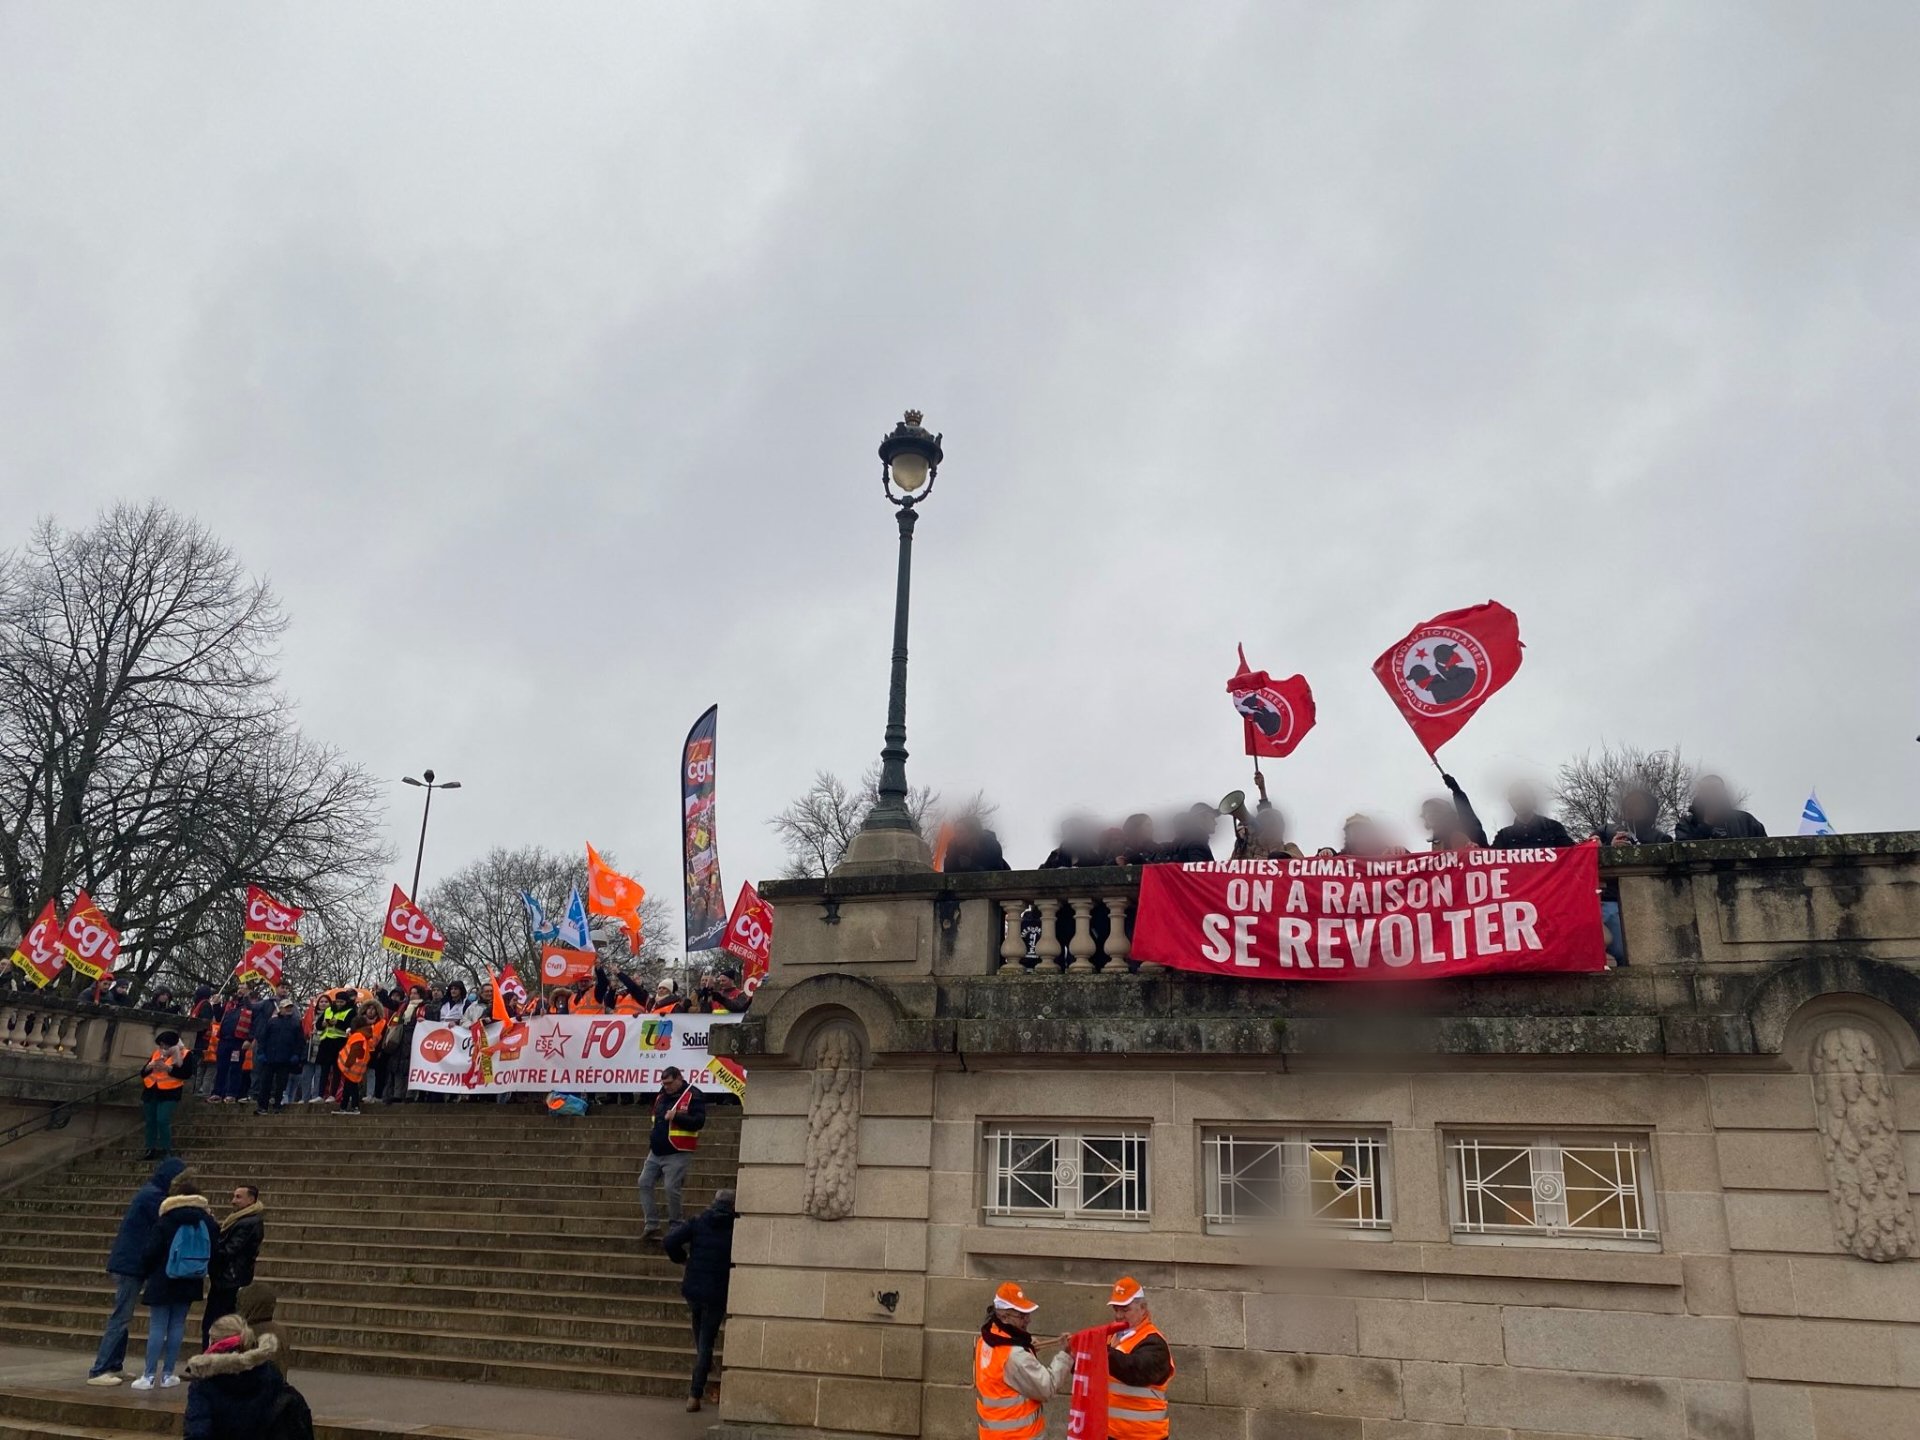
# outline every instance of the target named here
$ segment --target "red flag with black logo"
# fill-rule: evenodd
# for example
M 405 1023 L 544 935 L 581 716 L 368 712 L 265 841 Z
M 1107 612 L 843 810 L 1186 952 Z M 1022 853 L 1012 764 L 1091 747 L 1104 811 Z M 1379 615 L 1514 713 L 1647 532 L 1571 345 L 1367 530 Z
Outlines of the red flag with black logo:
M 1506 685 L 1520 666 L 1523 650 L 1515 614 L 1492 600 L 1478 606 L 1444 613 L 1416 627 L 1377 659 L 1372 669 L 1430 756 L 1468 722 L 1486 700 Z
M 1264 671 L 1252 671 L 1240 646 L 1238 670 L 1225 686 L 1243 722 L 1246 754 L 1256 757 L 1285 757 L 1293 751 L 1315 723 L 1316 715 L 1311 689 L 1301 674 L 1276 681 Z

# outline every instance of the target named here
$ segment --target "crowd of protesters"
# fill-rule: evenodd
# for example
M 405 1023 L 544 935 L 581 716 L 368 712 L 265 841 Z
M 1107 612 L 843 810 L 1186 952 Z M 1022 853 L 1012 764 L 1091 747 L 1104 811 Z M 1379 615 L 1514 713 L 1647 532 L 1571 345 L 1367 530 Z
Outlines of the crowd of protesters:
M 1226 857 L 1215 851 L 1215 835 L 1223 817 L 1233 821 L 1235 837 L 1231 858 L 1303 857 L 1306 853 L 1291 837 L 1286 816 L 1267 799 L 1262 779 L 1260 799 L 1252 810 L 1227 811 L 1199 802 L 1160 825 L 1147 813 L 1136 813 L 1114 827 L 1080 816 L 1064 822 L 1057 845 L 1038 868 L 1080 868 L 1163 863 L 1203 863 Z M 1543 811 L 1539 792 L 1530 782 L 1516 782 L 1506 792 L 1513 819 L 1490 836 L 1465 791 L 1451 775 L 1442 775 L 1448 795 L 1425 800 L 1418 812 L 1428 848 L 1435 850 L 1566 847 L 1577 842 L 1564 824 Z M 1597 836 L 1610 846 L 1766 836 L 1763 824 L 1739 806 L 1725 780 L 1709 774 L 1697 781 L 1689 805 L 1671 834 L 1658 825 L 1659 801 L 1649 788 L 1634 786 L 1622 792 L 1617 815 Z M 1010 870 L 998 839 L 977 817 L 958 819 L 945 843 L 941 868 L 950 874 Z M 1314 853 L 1372 858 L 1408 853 L 1388 825 L 1366 814 L 1353 814 L 1344 822 L 1340 845 L 1321 847 Z

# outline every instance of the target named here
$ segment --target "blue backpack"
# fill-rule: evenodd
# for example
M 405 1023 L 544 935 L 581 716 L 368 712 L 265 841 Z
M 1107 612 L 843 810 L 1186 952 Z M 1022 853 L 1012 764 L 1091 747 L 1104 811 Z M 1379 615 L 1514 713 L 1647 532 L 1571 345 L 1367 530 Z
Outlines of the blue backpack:
M 169 1246 L 165 1266 L 166 1277 L 175 1280 L 204 1278 L 208 1275 L 212 1249 L 208 1226 L 203 1222 L 197 1221 L 181 1225 L 175 1232 Z

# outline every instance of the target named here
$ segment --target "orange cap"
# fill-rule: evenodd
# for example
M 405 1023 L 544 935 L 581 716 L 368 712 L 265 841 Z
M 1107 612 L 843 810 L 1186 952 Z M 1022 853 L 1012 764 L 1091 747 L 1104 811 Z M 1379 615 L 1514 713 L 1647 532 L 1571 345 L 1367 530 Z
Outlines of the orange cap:
M 1144 1296 L 1144 1290 L 1131 1276 L 1122 1276 L 1114 1285 L 1108 1303 L 1113 1306 L 1127 1305 Z
M 1022 1313 L 1031 1313 L 1037 1310 L 1038 1305 L 1027 1298 L 1018 1283 L 1009 1281 L 1000 1285 L 995 1292 L 994 1305 L 998 1308 L 1002 1308 Z

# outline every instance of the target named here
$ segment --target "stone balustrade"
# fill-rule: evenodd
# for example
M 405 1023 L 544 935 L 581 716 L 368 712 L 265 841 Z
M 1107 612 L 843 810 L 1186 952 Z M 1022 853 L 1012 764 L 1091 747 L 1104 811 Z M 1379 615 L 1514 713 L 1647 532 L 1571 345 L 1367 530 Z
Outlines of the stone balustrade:
M 77 1010 L 64 1005 L 47 1003 L 24 996 L 0 1001 L 0 1053 L 22 1054 L 43 1057 L 78 1059 L 83 1017 Z

